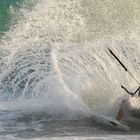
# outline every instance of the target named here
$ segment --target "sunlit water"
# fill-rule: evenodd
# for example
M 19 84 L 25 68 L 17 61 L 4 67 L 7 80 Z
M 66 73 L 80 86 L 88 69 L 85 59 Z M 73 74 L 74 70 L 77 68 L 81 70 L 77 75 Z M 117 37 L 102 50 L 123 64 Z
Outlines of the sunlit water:
M 123 69 L 116 61 L 108 51 L 108 47 L 116 54 L 138 80 L 140 79 L 139 74 L 140 67 L 139 26 L 139 8 L 140 6 L 139 1 L 128 0 L 128 3 L 124 0 L 119 1 L 107 0 L 102 1 L 94 0 L 38 0 L 25 1 L 14 1 L 4 6 L 8 9 L 3 12 L 6 16 L 5 20 L 1 17 L 5 21 L 0 23 L 1 27 L 0 58 L 0 138 L 13 139 L 43 139 L 52 137 L 68 139 L 93 139 L 89 137 L 96 139 L 117 139 L 124 139 L 124 135 L 128 138 L 139 139 L 140 127 L 140 122 L 138 118 L 129 117 L 123 120 L 122 123 L 129 126 L 131 130 L 126 131 L 110 126 L 103 121 L 99 122 L 99 119 L 96 114 L 103 116 L 115 117 L 122 99 L 126 93 L 120 88 L 121 83 L 129 89 L 133 89 L 138 86 L 134 79 L 127 73 Z M 138 103 L 133 107 L 139 107 Z

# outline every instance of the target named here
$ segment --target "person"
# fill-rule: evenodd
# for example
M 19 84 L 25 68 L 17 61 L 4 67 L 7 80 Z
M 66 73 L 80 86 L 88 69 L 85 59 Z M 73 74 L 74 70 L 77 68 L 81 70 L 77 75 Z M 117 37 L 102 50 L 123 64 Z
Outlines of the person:
M 127 96 L 123 99 L 122 100 L 119 106 L 120 106 L 116 116 L 116 120 L 121 121 L 124 117 L 133 116 L 140 119 L 140 97 L 139 99 L 140 95 L 140 87 L 137 88 L 135 92 L 129 92 L 125 87 L 121 86 L 129 95 L 130 95 L 132 96 Z M 137 92 L 138 94 L 139 95 L 134 97 L 134 94 L 135 96 Z

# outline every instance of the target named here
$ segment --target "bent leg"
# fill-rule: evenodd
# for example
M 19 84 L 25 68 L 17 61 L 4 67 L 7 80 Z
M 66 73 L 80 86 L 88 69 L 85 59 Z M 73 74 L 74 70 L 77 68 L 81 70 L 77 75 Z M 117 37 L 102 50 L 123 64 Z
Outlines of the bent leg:
M 125 112 L 124 107 L 126 103 L 126 100 L 122 100 L 121 105 L 120 103 L 120 107 L 116 117 L 116 120 L 120 121 L 125 115 Z
M 121 106 L 117 114 L 116 119 L 116 120 L 120 121 L 123 117 L 124 116 L 124 112 L 122 108 Z

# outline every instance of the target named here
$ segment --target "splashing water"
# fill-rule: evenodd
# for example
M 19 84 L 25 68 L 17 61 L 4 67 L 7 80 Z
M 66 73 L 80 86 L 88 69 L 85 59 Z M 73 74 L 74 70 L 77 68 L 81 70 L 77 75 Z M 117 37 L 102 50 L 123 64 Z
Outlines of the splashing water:
M 83 115 L 86 116 L 91 113 L 91 109 L 94 113 L 107 114 L 112 106 L 112 103 L 120 96 L 124 94 L 119 84 L 123 84 L 131 89 L 133 87 L 137 84 L 120 66 L 108 52 L 107 47 L 113 50 L 129 69 L 138 80 L 140 79 L 139 74 L 140 67 L 139 66 L 140 53 L 139 40 L 139 12 L 137 8 L 140 2 L 129 0 L 127 4 L 124 0 L 115 2 L 112 0 L 99 1 L 68 0 L 41 0 L 32 2 L 37 4 L 31 9 L 26 9 L 27 1 L 23 2 L 20 9 L 21 16 L 15 24 L 11 26 L 9 31 L 5 33 L 1 40 L 0 49 L 0 90 L 1 110 L 22 110 L 23 113 L 35 112 L 39 110 L 44 111 L 49 115 L 63 118 L 67 117 L 72 118 L 78 117 Z

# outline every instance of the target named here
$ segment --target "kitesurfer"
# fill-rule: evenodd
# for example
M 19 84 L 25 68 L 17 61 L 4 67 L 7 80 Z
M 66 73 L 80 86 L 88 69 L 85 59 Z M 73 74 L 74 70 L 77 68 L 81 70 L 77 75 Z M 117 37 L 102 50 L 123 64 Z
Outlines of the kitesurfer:
M 120 107 L 117 113 L 116 118 L 118 121 L 121 121 L 122 118 L 129 116 L 133 116 L 139 118 L 140 118 L 140 97 L 139 99 L 140 93 L 140 87 L 137 88 L 135 92 L 129 92 L 125 87 L 121 86 L 129 95 L 131 95 L 131 97 L 129 96 L 125 96 L 125 98 L 121 101 L 120 106 Z M 136 95 L 137 92 L 138 94 L 138 96 L 133 96 Z

